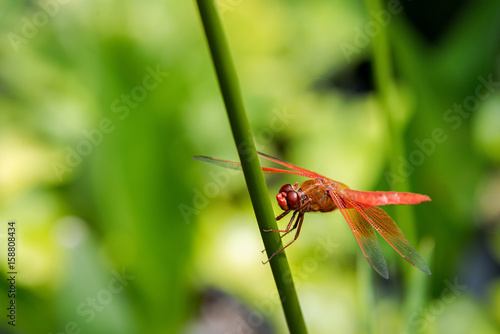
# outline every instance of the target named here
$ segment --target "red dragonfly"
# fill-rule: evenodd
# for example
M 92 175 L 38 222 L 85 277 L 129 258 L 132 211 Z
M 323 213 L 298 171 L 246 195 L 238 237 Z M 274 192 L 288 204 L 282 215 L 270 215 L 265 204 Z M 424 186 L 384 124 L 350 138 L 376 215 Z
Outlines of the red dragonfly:
M 387 279 L 389 275 L 386 262 L 375 232 L 376 231 L 407 261 L 430 276 L 431 273 L 426 263 L 413 247 L 400 229 L 389 215 L 377 206 L 395 204 L 417 204 L 431 200 L 428 196 L 420 194 L 388 191 L 359 191 L 350 189 L 344 184 L 303 168 L 259 152 L 259 155 L 292 170 L 267 167 L 262 167 L 263 173 L 285 173 L 299 175 L 311 179 L 304 182 L 299 186 L 297 182 L 293 185 L 287 184 L 281 187 L 276 197 L 279 205 L 284 212 L 275 218 L 279 220 L 293 212 L 290 222 L 284 230 L 264 230 L 268 232 L 277 232 L 282 233 L 281 238 L 296 229 L 295 237 L 286 245 L 273 254 L 265 263 L 292 244 L 299 236 L 305 213 L 310 212 L 329 212 L 339 209 L 350 227 L 364 255 L 375 270 L 383 277 Z M 203 156 L 194 156 L 195 159 L 227 168 L 241 170 L 241 163 Z

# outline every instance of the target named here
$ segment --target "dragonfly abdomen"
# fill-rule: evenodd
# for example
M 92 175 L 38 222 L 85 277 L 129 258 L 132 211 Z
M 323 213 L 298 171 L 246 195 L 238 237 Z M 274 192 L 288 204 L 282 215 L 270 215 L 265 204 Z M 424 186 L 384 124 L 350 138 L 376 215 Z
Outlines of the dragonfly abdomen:
M 431 200 L 428 196 L 419 194 L 402 192 L 382 191 L 360 191 L 348 189 L 342 189 L 342 193 L 357 202 L 362 203 L 366 205 L 372 206 L 376 206 L 398 204 L 417 204 Z

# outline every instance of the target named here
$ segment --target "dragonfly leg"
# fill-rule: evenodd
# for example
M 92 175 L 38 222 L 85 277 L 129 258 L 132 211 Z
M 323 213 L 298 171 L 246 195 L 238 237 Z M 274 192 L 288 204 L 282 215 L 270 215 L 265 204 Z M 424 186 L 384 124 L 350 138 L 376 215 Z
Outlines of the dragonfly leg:
M 286 230 L 282 232 L 284 232 L 285 233 L 280 236 L 282 238 L 292 231 L 296 229 L 298 225 L 300 215 L 299 215 L 296 220 L 295 223 L 291 229 L 290 230 L 290 226 L 292 222 L 291 220 L 289 224 Z M 293 221 L 293 216 L 292 219 Z
M 300 212 L 297 218 L 296 226 L 297 224 L 298 226 L 297 231 L 293 240 L 291 241 L 286 245 L 277 251 L 273 254 L 272 253 L 271 257 L 266 261 L 262 263 L 265 264 L 269 262 L 274 256 L 281 252 L 286 248 L 296 241 L 300 233 L 304 217 L 304 213 L 302 212 Z
M 293 227 L 290 230 L 291 220 L 285 231 L 280 231 L 285 233 L 281 235 L 281 239 L 282 238 L 292 231 L 296 229 L 299 223 L 299 222 L 300 214 Z M 311 200 L 307 200 L 299 209 L 298 208 L 296 212 L 299 211 L 305 207 L 310 201 Z M 303 221 L 304 214 L 303 212 L 302 215 L 302 219 Z M 293 221 L 293 217 L 292 215 L 292 219 Z M 300 222 L 301 224 L 303 223 L 301 222 Z
M 283 213 L 276 217 L 276 221 L 280 220 L 287 215 L 293 210 L 290 209 L 288 210 L 283 212 Z
M 284 234 L 279 237 L 281 238 L 297 227 L 297 221 L 291 230 L 290 228 L 293 222 L 298 211 L 295 211 L 293 214 L 291 219 L 285 230 L 272 230 L 274 229 L 266 230 L 262 230 L 265 232 L 284 232 Z M 264 253 L 265 251 L 265 249 L 264 249 L 260 252 Z M 288 213 L 287 211 L 286 213 Z
M 283 237 L 292 231 L 297 227 L 299 219 L 297 217 L 297 220 L 293 227 L 294 228 L 290 228 L 297 212 L 301 212 L 309 203 L 311 200 L 309 199 L 303 203 L 299 208 L 295 210 L 290 221 L 285 230 L 274 230 L 272 229 L 268 230 L 264 230 L 264 232 L 276 232 L 285 233 L 280 237 L 282 238 Z M 287 210 L 277 217 L 276 216 L 276 220 L 280 220 L 281 219 L 288 214 L 291 210 Z
M 293 214 L 291 219 L 285 230 L 276 230 L 272 229 L 266 230 L 262 230 L 265 232 L 289 232 L 290 230 L 290 228 L 298 211 L 295 211 Z M 281 216 L 280 220 L 282 218 Z M 288 213 L 287 211 L 286 213 Z

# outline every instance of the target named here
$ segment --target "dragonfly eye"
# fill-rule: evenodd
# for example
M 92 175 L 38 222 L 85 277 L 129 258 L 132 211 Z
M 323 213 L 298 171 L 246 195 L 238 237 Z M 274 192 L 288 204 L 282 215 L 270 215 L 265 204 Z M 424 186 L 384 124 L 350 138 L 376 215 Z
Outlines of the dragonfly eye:
M 283 185 L 280 189 L 279 193 L 287 193 L 292 190 L 292 186 L 290 184 L 287 184 Z
M 287 194 L 287 199 L 288 207 L 291 209 L 297 209 L 300 205 L 299 195 L 294 191 L 289 191 Z
M 276 196 L 276 198 L 281 209 L 287 211 L 287 210 L 296 209 L 300 207 L 300 199 L 298 194 L 289 183 L 281 187 L 279 192 Z

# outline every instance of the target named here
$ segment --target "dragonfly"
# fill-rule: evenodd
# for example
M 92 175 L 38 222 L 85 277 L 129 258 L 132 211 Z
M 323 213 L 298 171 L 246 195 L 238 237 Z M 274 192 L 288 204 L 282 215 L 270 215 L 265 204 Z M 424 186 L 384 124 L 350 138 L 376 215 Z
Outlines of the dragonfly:
M 367 260 L 378 274 L 387 279 L 389 278 L 388 267 L 375 231 L 379 233 L 399 255 L 411 264 L 430 276 L 431 271 L 423 259 L 414 248 L 392 218 L 378 206 L 401 204 L 418 204 L 432 200 L 426 195 L 406 192 L 384 191 L 363 191 L 353 190 L 343 183 L 333 180 L 317 173 L 262 153 L 257 153 L 262 157 L 289 169 L 261 167 L 263 172 L 269 174 L 278 173 L 295 174 L 309 179 L 302 183 L 288 184 L 283 185 L 276 196 L 277 202 L 283 212 L 276 217 L 277 222 L 292 212 L 291 219 L 284 230 L 263 230 L 267 232 L 278 232 L 283 237 L 295 230 L 295 235 L 291 241 L 273 254 L 265 263 L 269 262 L 272 258 L 295 242 L 299 236 L 304 219 L 305 214 L 309 212 L 331 212 L 338 209 L 341 213 L 351 229 L 358 244 Z M 194 156 L 195 159 L 222 167 L 231 169 L 242 170 L 241 163 L 204 156 Z

